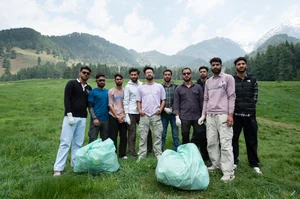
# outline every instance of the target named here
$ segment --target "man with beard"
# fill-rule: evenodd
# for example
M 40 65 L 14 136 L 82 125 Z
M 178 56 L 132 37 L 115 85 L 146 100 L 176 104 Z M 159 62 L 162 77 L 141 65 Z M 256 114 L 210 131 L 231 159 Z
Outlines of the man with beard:
M 80 68 L 79 78 L 75 80 L 70 80 L 66 85 L 64 94 L 64 98 L 65 114 L 62 126 L 62 130 L 60 139 L 60 143 L 56 159 L 54 166 L 54 176 L 60 176 L 64 169 L 70 147 L 72 141 L 71 160 L 71 166 L 74 167 L 75 165 L 75 155 L 77 151 L 82 145 L 84 141 L 84 135 L 86 126 L 87 110 L 87 100 L 89 91 L 93 89 L 87 84 L 87 81 L 90 77 L 91 69 L 87 66 Z
M 180 143 L 178 135 L 178 128 L 176 124 L 176 121 L 175 116 L 173 112 L 174 92 L 177 86 L 176 84 L 175 84 L 171 81 L 172 77 L 172 72 L 170 69 L 166 69 L 163 73 L 164 83 L 162 84 L 165 90 L 166 94 L 166 102 L 164 110 L 161 115 L 162 125 L 163 123 L 162 143 L 162 151 L 164 151 L 164 148 L 166 140 L 168 126 L 169 122 L 171 124 L 171 128 L 173 141 L 173 147 L 174 151 L 177 151 L 177 147 L 181 144 Z
M 230 75 L 221 72 L 222 66 L 222 60 L 217 57 L 210 59 L 211 68 L 214 75 L 207 80 L 205 86 L 203 107 L 202 116 L 199 120 L 199 124 L 202 124 L 206 117 L 207 125 L 207 148 L 211 162 L 212 162 L 212 166 L 208 167 L 208 171 L 213 171 L 218 169 L 222 169 L 223 175 L 220 181 L 228 182 L 234 179 L 233 161 L 232 142 L 233 132 L 232 128 L 233 122 L 233 115 L 235 100 L 235 83 L 234 78 Z
M 256 119 L 256 104 L 258 100 L 258 86 L 256 78 L 249 73 L 247 73 L 247 59 L 243 57 L 238 57 L 234 62 L 237 74 L 235 76 L 234 74 L 236 93 L 236 97 L 234 113 L 233 137 L 232 146 L 233 144 L 234 164 L 235 168 L 237 167 L 239 154 L 239 137 L 242 130 L 243 129 L 246 145 L 249 165 L 253 168 L 256 173 L 263 174 L 258 165 L 259 161 L 257 153 L 258 141 L 257 135 L 258 127 Z
M 201 88 L 198 84 L 194 84 L 192 81 L 192 73 L 190 68 L 184 68 L 182 71 L 182 78 L 184 82 L 176 88 L 174 95 L 174 114 L 176 114 L 176 126 L 181 127 L 182 137 L 182 144 L 185 144 L 191 142 L 197 145 L 197 147 L 200 147 L 200 151 L 204 161 L 208 160 L 208 153 L 206 147 L 206 137 L 204 129 L 198 123 L 199 118 L 201 117 L 203 101 L 203 92 Z M 193 125 L 193 134 L 190 142 L 190 129 Z
M 123 102 L 124 106 L 124 110 L 126 115 L 126 121 L 128 125 L 127 127 L 128 131 L 128 144 L 129 152 L 132 157 L 136 157 L 137 156 L 136 151 L 135 144 L 136 146 L 136 125 L 139 124 L 140 118 L 140 116 L 137 108 L 136 95 L 138 86 L 142 84 L 139 80 L 138 81 L 140 71 L 136 68 L 132 68 L 129 70 L 130 80 L 125 87 L 124 92 L 124 98 Z M 147 152 L 150 153 L 152 148 L 152 138 L 150 128 L 147 140 Z
M 161 149 L 161 138 L 163 129 L 160 115 L 163 110 L 165 106 L 166 93 L 162 85 L 154 82 L 154 70 L 151 66 L 147 66 L 143 69 L 147 82 L 139 86 L 137 90 L 137 94 L 136 97 L 138 110 L 140 114 L 140 121 L 139 128 L 140 138 L 139 145 L 138 158 L 137 162 L 146 157 L 147 153 L 147 137 L 149 133 L 149 129 L 151 124 L 154 137 L 154 141 L 153 148 L 155 156 L 156 156 L 158 160 L 162 152 Z
M 202 89 L 204 93 L 205 85 L 206 80 L 207 82 L 208 76 L 208 67 L 204 66 L 200 66 L 199 71 L 200 78 L 197 80 L 197 84 L 199 84 L 202 88 Z
M 125 119 L 125 115 L 123 103 L 124 95 L 124 89 L 122 88 L 123 80 L 123 76 L 120 74 L 114 74 L 114 79 L 116 86 L 110 89 L 108 93 L 109 99 L 109 110 L 110 108 L 109 117 L 109 127 L 110 131 L 109 136 L 113 141 L 117 152 L 117 143 L 118 131 L 119 133 L 120 138 L 119 149 L 119 157 L 123 159 L 127 159 L 126 153 L 127 139 L 127 125 L 124 119 Z
M 90 143 L 97 139 L 99 131 L 100 131 L 100 136 L 102 140 L 103 141 L 107 139 L 109 135 L 108 133 L 109 123 L 108 125 L 109 119 L 108 97 L 108 91 L 105 87 L 105 75 L 101 74 L 97 74 L 96 77 L 97 88 L 95 88 L 89 93 L 88 100 L 89 111 L 91 116 L 90 129 L 88 133 L 89 139 L 89 143 Z

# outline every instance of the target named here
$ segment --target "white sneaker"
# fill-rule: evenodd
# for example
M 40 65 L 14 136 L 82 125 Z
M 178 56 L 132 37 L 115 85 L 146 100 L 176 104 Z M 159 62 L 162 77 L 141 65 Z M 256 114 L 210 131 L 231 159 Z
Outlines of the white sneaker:
M 234 171 L 236 168 L 237 170 L 237 165 L 235 163 L 233 166 Z
M 263 175 L 263 174 L 260 168 L 258 167 L 253 167 L 254 171 L 258 174 Z
M 141 161 L 142 157 L 140 156 L 139 156 L 136 162 L 137 162 L 137 163 Z
M 54 171 L 54 172 L 53 176 L 58 177 L 56 176 L 61 176 L 61 171 Z
M 127 156 L 123 156 L 122 159 L 127 160 L 129 158 Z
M 225 182 L 226 183 L 231 181 L 236 178 L 235 177 L 234 175 L 223 175 L 223 178 L 222 176 L 221 181 Z
M 209 167 L 207 167 L 207 168 L 209 172 L 213 172 L 219 170 L 220 168 L 213 165 Z

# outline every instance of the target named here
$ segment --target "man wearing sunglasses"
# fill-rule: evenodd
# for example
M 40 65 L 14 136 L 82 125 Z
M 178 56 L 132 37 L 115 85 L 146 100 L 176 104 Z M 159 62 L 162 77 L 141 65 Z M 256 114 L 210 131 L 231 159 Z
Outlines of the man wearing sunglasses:
M 94 88 L 89 94 L 88 99 L 88 103 L 89 111 L 91 116 L 90 129 L 88 133 L 89 139 L 89 144 L 98 138 L 99 131 L 100 132 L 100 136 L 103 142 L 105 140 L 109 137 L 109 117 L 108 96 L 108 91 L 105 87 L 105 75 L 101 74 L 97 74 L 96 77 L 97 88 Z
M 71 166 L 74 167 L 75 165 L 75 155 L 77 151 L 82 145 L 84 141 L 84 135 L 86 126 L 87 110 L 87 105 L 88 93 L 92 90 L 91 86 L 87 84 L 87 81 L 90 77 L 91 69 L 87 66 L 80 68 L 79 78 L 75 80 L 70 80 L 66 85 L 65 89 L 64 98 L 65 114 L 62 126 L 62 130 L 60 139 L 60 143 L 56 159 L 54 166 L 54 176 L 60 176 L 65 166 L 69 149 L 72 141 L 71 160 Z
M 184 68 L 182 71 L 182 79 L 184 80 L 183 84 L 179 85 L 176 89 L 174 95 L 174 114 L 176 114 L 176 126 L 181 127 L 182 139 L 182 144 L 190 143 L 191 142 L 197 145 L 200 149 L 200 151 L 204 161 L 208 161 L 208 153 L 206 147 L 206 138 L 205 131 L 203 126 L 198 124 L 198 119 L 201 117 L 203 101 L 203 92 L 201 86 L 192 82 L 192 73 L 190 68 Z M 193 135 L 190 141 L 190 129 L 193 125 Z

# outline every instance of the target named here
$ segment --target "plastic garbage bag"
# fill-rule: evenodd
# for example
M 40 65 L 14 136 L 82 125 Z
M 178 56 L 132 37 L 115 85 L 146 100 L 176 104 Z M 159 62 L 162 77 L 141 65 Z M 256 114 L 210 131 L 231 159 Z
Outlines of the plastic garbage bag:
M 185 190 L 203 190 L 207 188 L 209 184 L 209 174 L 206 166 L 198 149 L 196 145 L 192 143 L 187 143 L 189 144 L 180 145 L 176 152 L 172 150 L 167 150 L 163 152 L 158 161 L 157 167 L 155 172 L 157 180 L 161 183 L 179 188 Z
M 119 169 L 120 165 L 119 166 L 117 155 L 115 152 L 115 148 L 114 143 L 110 138 L 102 142 L 103 141 L 99 138 L 93 142 L 79 149 L 76 153 L 74 172 L 86 172 L 94 174 L 105 173 L 115 172 Z

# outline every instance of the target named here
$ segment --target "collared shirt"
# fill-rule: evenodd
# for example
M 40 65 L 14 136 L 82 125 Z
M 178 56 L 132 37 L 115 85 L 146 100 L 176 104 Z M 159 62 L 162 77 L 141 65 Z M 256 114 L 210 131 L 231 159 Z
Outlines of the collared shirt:
M 224 114 L 234 113 L 235 100 L 236 96 L 235 91 L 235 81 L 233 77 L 233 76 L 221 72 L 219 76 L 215 77 L 215 76 L 210 77 L 206 82 L 204 94 L 204 99 L 202 115 L 211 114 L 209 115 Z
M 172 82 L 170 85 L 171 86 L 166 86 L 165 83 L 162 84 L 165 90 L 166 94 L 166 103 L 165 107 L 169 108 L 173 106 L 174 98 L 174 91 L 177 85 Z
M 173 106 L 174 110 L 173 113 L 175 114 L 179 114 L 180 118 L 184 120 L 198 120 L 201 116 L 203 101 L 203 92 L 201 86 L 197 84 L 192 83 L 191 87 L 187 87 L 183 82 L 183 84 L 177 87 L 174 93 L 174 102 Z

